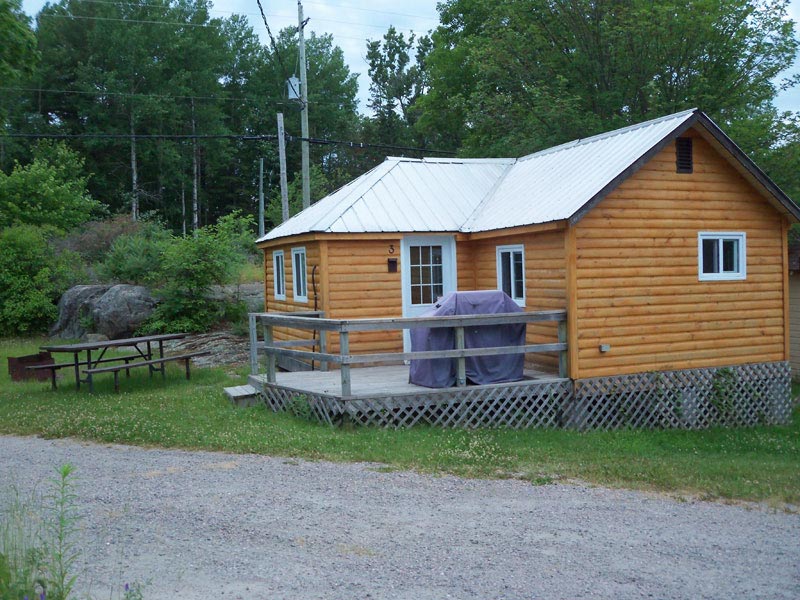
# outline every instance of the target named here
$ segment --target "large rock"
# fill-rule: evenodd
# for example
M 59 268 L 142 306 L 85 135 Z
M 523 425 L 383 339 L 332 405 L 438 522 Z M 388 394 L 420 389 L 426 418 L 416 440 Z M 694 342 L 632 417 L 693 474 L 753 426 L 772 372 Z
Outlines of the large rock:
M 95 302 L 91 312 L 94 332 L 105 335 L 110 339 L 117 339 L 131 336 L 135 331 L 152 313 L 157 303 L 146 287 L 122 284 L 113 286 Z
M 222 286 L 211 286 L 208 293 L 207 297 L 212 300 L 230 302 L 243 301 L 246 305 L 249 312 L 264 312 L 264 283 L 245 283 Z
M 58 303 L 59 315 L 58 319 L 49 332 L 49 336 L 67 339 L 77 339 L 86 334 L 91 328 L 91 312 L 95 302 L 109 290 L 111 286 L 107 285 L 80 285 L 69 289 L 62 296 Z

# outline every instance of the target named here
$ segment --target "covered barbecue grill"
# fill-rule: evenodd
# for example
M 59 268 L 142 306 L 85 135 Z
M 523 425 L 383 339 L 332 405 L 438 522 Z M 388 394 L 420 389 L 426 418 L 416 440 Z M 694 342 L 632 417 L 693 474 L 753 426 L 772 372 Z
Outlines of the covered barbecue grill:
M 445 295 L 430 309 L 420 316 L 426 317 L 524 312 L 504 291 L 477 291 L 455 292 Z M 492 356 L 471 357 L 466 359 L 466 377 L 470 384 L 486 384 L 517 381 L 523 379 L 524 353 Z M 525 345 L 526 324 L 517 324 L 464 327 L 465 348 L 472 348 Z M 456 358 L 410 360 L 409 383 L 432 388 L 453 387 L 456 381 Z M 453 328 L 442 327 L 438 328 L 415 328 L 410 330 L 411 351 L 446 350 L 455 349 L 455 332 Z

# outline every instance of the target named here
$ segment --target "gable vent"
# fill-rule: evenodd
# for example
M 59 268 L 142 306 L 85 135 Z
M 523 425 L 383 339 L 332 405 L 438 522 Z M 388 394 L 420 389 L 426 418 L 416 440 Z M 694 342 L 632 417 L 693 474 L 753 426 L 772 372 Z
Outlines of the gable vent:
M 676 138 L 676 159 L 677 173 L 693 173 L 693 165 L 692 138 Z

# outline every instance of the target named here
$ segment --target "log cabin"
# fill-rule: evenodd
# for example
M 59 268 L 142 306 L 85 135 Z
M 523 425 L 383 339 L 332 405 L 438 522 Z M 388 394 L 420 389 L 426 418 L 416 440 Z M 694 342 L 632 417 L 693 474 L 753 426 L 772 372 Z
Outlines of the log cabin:
M 449 291 L 501 289 L 527 311 L 562 309 L 567 311 L 568 375 L 577 390 L 625 386 L 642 374 L 659 374 L 711 386 L 709 375 L 724 367 L 767 381 L 779 379 L 782 390 L 788 390 L 790 332 L 787 228 L 800 219 L 800 210 L 707 115 L 694 109 L 562 145 L 516 159 L 421 159 L 391 158 L 267 233 L 256 242 L 264 253 L 266 312 L 322 311 L 332 319 L 416 316 Z M 402 351 L 407 342 L 399 332 L 366 332 L 350 338 L 350 353 Z M 557 338 L 554 324 L 540 323 L 528 327 L 528 343 L 549 343 Z M 551 368 L 558 357 L 543 355 L 527 359 Z M 287 340 L 302 333 L 286 329 L 278 334 Z M 335 338 L 328 345 L 336 352 Z

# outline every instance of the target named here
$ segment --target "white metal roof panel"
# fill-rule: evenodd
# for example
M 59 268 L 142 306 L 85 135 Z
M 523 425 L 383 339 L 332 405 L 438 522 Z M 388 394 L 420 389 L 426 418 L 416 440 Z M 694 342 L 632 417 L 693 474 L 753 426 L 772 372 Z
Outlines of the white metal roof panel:
M 272 230 L 258 241 L 265 241 L 310 232 L 350 233 L 383 232 L 476 232 L 542 223 L 570 218 L 614 180 L 695 114 L 694 109 L 589 138 L 578 140 L 518 159 L 417 159 L 391 158 Z
M 501 181 L 495 191 L 461 230 L 465 232 L 484 231 L 568 219 L 578 211 L 607 185 L 694 114 L 694 109 L 585 139 L 578 140 L 521 158 Z
M 513 159 L 421 159 L 388 158 L 385 162 L 296 215 L 266 234 L 258 242 L 311 232 L 351 233 L 380 232 L 458 231 L 492 189 L 502 173 L 514 163 Z

